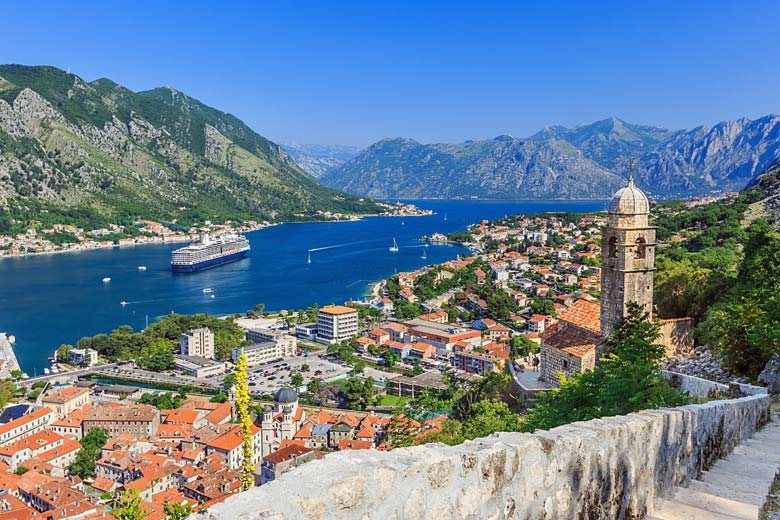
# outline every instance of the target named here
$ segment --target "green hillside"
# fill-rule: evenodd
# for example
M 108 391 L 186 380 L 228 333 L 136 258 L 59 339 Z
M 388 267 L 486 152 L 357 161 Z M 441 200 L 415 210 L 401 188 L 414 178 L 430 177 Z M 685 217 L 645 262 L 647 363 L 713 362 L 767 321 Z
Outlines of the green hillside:
M 221 112 L 169 87 L 136 93 L 106 78 L 90 82 L 56 68 L 44 66 L 0 65 L 0 206 L 5 210 L 0 217 L 0 232 L 23 227 L 32 222 L 61 222 L 92 226 L 149 219 L 186 224 L 203 221 L 252 220 L 271 222 L 323 218 L 322 212 L 373 214 L 380 209 L 369 201 L 322 186 L 296 164 L 278 145 L 259 135 L 235 116 Z

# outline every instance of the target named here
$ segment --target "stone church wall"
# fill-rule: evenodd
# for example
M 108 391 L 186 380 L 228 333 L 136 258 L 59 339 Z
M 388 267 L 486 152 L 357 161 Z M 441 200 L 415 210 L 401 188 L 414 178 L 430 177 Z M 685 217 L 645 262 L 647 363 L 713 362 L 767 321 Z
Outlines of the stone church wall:
M 679 355 L 686 355 L 693 352 L 694 345 L 693 334 L 694 322 L 693 318 L 680 318 L 678 319 L 671 319 L 661 320 L 660 335 L 658 343 L 664 346 L 667 357 L 673 357 Z
M 371 450 L 337 452 L 294 469 L 274 482 L 231 497 L 194 517 L 199 519 L 230 520 L 246 519 L 309 520 L 368 519 L 408 520 L 425 519 L 502 519 L 641 518 L 652 513 L 655 498 L 666 490 L 700 475 L 703 470 L 730 451 L 769 420 L 771 397 L 759 395 L 670 409 L 662 409 L 578 423 L 532 434 L 502 433 L 450 447 L 438 444 L 382 452 Z

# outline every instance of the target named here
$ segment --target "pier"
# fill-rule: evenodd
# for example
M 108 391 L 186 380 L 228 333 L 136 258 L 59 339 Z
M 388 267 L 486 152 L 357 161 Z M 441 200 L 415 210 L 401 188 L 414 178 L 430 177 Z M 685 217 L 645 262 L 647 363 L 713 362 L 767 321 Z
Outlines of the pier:
M 3 362 L 0 368 L 0 378 L 9 378 L 12 371 L 21 369 L 16 358 L 12 344 L 7 333 L 0 333 L 0 358 Z

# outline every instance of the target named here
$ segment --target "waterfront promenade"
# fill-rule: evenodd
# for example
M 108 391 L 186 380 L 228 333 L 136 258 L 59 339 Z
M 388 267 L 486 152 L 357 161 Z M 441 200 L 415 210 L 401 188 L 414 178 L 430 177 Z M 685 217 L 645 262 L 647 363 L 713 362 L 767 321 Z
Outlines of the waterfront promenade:
M 11 372 L 20 368 L 14 350 L 7 333 L 0 333 L 0 358 L 3 362 L 0 368 L 0 378 L 5 378 L 10 377 Z

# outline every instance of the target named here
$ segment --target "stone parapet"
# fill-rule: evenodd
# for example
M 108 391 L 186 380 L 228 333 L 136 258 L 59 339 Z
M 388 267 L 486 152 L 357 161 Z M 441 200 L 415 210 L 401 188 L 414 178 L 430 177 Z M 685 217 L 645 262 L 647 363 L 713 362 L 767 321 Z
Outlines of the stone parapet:
M 272 519 L 276 520 L 397 519 L 503 519 L 642 518 L 653 511 L 654 500 L 667 489 L 688 482 L 751 435 L 770 419 L 770 396 L 757 395 L 671 409 L 654 410 L 572 424 L 532 434 L 503 433 L 453 446 L 433 444 L 382 452 L 367 450 L 334 453 L 299 467 L 268 484 L 234 496 L 194 517 L 201 520 Z

